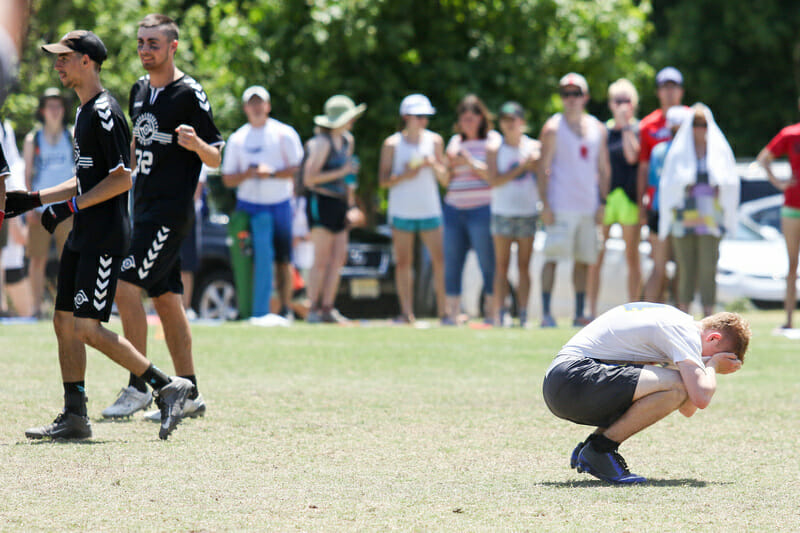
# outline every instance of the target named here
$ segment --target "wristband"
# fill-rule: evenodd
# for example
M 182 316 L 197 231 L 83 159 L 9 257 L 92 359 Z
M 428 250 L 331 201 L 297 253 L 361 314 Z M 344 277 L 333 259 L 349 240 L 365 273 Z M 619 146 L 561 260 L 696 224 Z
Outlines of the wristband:
M 1 228 L 4 220 L 5 215 L 5 211 L 1 210 L 0 211 L 0 226 Z
M 77 205 L 77 197 L 73 197 L 67 202 L 71 212 L 75 213 L 79 212 L 79 209 Z

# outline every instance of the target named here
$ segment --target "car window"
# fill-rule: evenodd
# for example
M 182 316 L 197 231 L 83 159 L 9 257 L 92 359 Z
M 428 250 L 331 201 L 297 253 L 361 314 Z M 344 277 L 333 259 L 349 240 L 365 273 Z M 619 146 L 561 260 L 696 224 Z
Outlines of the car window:
M 755 230 L 751 228 L 746 224 L 740 222 L 738 225 L 736 234 L 731 237 L 735 240 L 742 241 L 752 241 L 763 240 L 763 237 Z

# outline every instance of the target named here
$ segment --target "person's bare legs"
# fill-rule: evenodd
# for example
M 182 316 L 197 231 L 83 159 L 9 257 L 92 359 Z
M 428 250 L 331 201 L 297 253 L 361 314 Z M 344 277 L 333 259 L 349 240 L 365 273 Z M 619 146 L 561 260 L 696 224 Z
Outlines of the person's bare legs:
M 792 327 L 792 317 L 796 304 L 796 286 L 798 262 L 798 255 L 800 252 L 800 219 L 785 217 L 781 217 L 781 225 L 786 243 L 787 253 L 789 266 L 786 278 L 786 293 L 784 305 L 786 320 L 784 327 L 788 328 Z
M 308 291 L 311 304 L 311 311 L 319 311 L 321 304 L 321 300 L 323 281 L 327 266 L 329 264 L 333 246 L 333 234 L 326 229 L 319 227 L 313 227 L 310 234 L 314 252 L 313 262 L 308 277 Z
M 40 313 L 43 302 L 47 257 L 29 257 L 29 277 L 31 286 L 34 313 Z
M 604 225 L 602 231 L 602 246 L 600 246 L 595 263 L 589 266 L 587 282 L 587 298 L 589 302 L 590 316 L 595 318 L 597 315 L 601 272 L 604 259 L 605 245 L 609 237 L 610 229 L 610 225 Z
M 180 275 L 182 284 L 184 289 L 182 297 L 182 304 L 185 309 L 190 309 L 192 304 L 192 297 L 194 285 L 194 273 L 190 271 L 181 271 Z
M 165 339 L 175 370 L 175 374 L 179 376 L 191 376 L 195 374 L 192 353 L 192 341 L 190 327 L 184 309 L 181 295 L 170 292 L 152 298 L 155 309 L 159 316 L 164 333 Z
M 531 282 L 530 269 L 530 262 L 533 254 L 534 236 L 517 239 L 518 247 L 518 260 L 519 282 L 517 291 L 518 311 L 521 318 L 527 319 Z
M 546 260 L 541 271 L 541 290 L 543 297 L 543 303 L 542 307 L 543 321 L 548 317 L 552 318 L 552 311 L 549 305 L 550 300 L 549 299 L 552 295 L 555 279 L 555 274 L 557 263 L 551 260 Z M 545 301 L 544 295 L 550 295 Z
M 664 292 L 666 281 L 666 266 L 669 254 L 669 239 L 660 240 L 657 236 L 650 235 L 651 251 L 651 256 L 653 263 L 653 269 L 647 281 L 644 291 L 644 300 L 650 302 L 663 303 L 664 299 Z
M 140 353 L 146 357 L 147 349 L 147 318 L 141 296 L 141 290 L 138 286 L 123 280 L 118 280 L 117 289 L 115 295 L 115 301 L 122 323 L 124 335 L 136 349 Z
M 349 231 L 345 230 L 332 235 L 333 239 L 330 258 L 323 278 L 322 293 L 322 308 L 329 310 L 333 308 L 339 285 L 341 268 L 345 265 L 347 258 L 347 250 Z
M 642 280 L 639 249 L 639 245 L 641 238 L 641 232 L 640 225 L 636 224 L 634 225 L 623 225 L 622 228 L 625 245 L 625 254 L 628 271 L 628 283 L 627 285 L 629 301 L 639 301 L 642 289 L 641 284 Z
M 84 381 L 86 369 L 86 358 L 85 345 L 77 336 L 75 329 L 75 317 L 69 312 L 54 310 L 53 323 L 57 339 L 59 361 L 63 383 Z
M 275 265 L 276 284 L 280 303 L 280 309 L 290 309 L 291 305 L 293 290 L 293 284 L 292 267 L 290 262 L 276 262 Z
M 505 306 L 505 301 L 508 291 L 508 272 L 513 239 L 502 235 L 493 235 L 495 254 L 494 298 L 494 316 L 493 321 L 495 325 L 501 326 L 502 312 Z
M 629 409 L 603 432 L 604 436 L 617 443 L 621 443 L 679 408 L 687 400 L 688 396 L 682 380 L 679 371 L 646 364 L 642 369 L 633 398 L 633 403 Z
M 17 316 L 22 317 L 32 317 L 35 313 L 31 285 L 29 277 L 26 277 L 18 282 L 5 284 L 5 290 L 13 306 Z
M 419 236 L 429 252 L 432 264 L 434 287 L 436 295 L 438 317 L 441 319 L 447 316 L 446 301 L 446 296 L 444 270 L 443 233 L 442 228 L 440 227 L 435 229 L 421 232 Z
M 573 265 L 573 284 L 575 293 L 586 293 L 589 268 L 590 265 L 576 260 Z M 575 317 L 584 317 L 584 309 L 575 309 Z
M 412 266 L 414 258 L 414 240 L 415 234 L 411 232 L 394 229 L 392 231 L 392 240 L 395 263 L 395 280 L 401 311 L 401 316 L 412 322 L 414 317 L 413 310 L 413 285 Z

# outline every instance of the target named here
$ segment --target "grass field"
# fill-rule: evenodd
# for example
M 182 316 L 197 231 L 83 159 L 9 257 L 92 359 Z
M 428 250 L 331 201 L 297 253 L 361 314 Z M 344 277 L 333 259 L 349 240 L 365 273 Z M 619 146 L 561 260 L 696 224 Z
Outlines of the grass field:
M 541 381 L 549 360 L 575 330 L 484 330 L 431 328 L 295 326 L 287 329 L 262 329 L 242 324 L 193 326 L 199 383 L 210 408 L 206 418 L 184 422 L 167 442 L 157 440 L 157 426 L 137 416 L 126 422 L 104 422 L 99 414 L 127 381 L 125 371 L 90 349 L 87 387 L 94 437 L 82 443 L 27 442 L 24 429 L 50 422 L 60 409 L 62 393 L 54 337 L 49 323 L 0 327 L 3 349 L 0 397 L 6 413 L 0 431 L 0 530 L 94 530 L 218 531 L 227 530 L 326 531 L 800 531 L 800 454 L 797 439 L 800 422 L 800 342 L 769 335 L 782 316 L 773 312 L 748 314 L 756 333 L 743 371 L 724 377 L 711 406 L 690 419 L 674 414 L 628 442 L 621 448 L 632 470 L 652 481 L 639 487 L 611 487 L 568 468 L 568 453 L 589 431 L 551 416 L 541 398 Z M 166 348 L 151 326 L 150 357 L 164 370 L 172 371 Z

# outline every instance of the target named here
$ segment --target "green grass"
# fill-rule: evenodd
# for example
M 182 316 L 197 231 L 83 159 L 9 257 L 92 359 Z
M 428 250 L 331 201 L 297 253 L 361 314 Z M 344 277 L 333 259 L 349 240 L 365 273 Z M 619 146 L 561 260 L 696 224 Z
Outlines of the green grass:
M 0 383 L 0 400 L 6 411 L 0 433 L 0 530 L 93 530 L 510 531 L 784 531 L 800 529 L 800 455 L 796 441 L 800 424 L 800 342 L 769 335 L 782 318 L 779 313 L 748 313 L 756 333 L 743 371 L 724 377 L 711 406 L 690 419 L 674 414 L 626 443 L 622 449 L 632 470 L 652 480 L 641 487 L 612 487 L 568 469 L 568 454 L 589 430 L 552 417 L 541 399 L 541 379 L 553 355 L 575 330 L 484 330 L 431 328 L 295 326 L 288 329 L 261 329 L 241 324 L 193 327 L 198 376 L 210 410 L 204 419 L 185 421 L 167 443 L 157 440 L 157 426 L 137 416 L 126 422 L 104 422 L 99 415 L 127 379 L 125 371 L 90 349 L 87 385 L 94 437 L 84 443 L 30 443 L 23 436 L 25 428 L 49 422 L 60 409 L 62 395 L 54 335 L 48 324 L 0 326 L 4 375 Z M 163 369 L 172 371 L 166 348 L 151 329 L 151 358 Z

